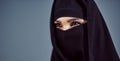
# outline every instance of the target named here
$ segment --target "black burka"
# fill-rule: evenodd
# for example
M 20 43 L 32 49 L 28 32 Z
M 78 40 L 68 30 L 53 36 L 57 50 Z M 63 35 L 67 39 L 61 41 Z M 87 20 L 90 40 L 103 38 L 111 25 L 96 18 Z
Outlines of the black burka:
M 120 61 L 118 56 L 115 50 L 115 48 L 110 35 L 104 20 L 97 6 L 93 0 L 54 0 L 51 13 L 50 25 L 51 39 L 53 47 L 52 53 L 51 56 L 51 61 Z M 77 26 L 66 31 L 63 31 L 56 28 L 54 22 L 57 18 L 62 17 L 67 17 L 65 16 L 69 17 L 73 17 L 82 18 L 88 21 L 86 22 L 88 23 L 81 25 Z

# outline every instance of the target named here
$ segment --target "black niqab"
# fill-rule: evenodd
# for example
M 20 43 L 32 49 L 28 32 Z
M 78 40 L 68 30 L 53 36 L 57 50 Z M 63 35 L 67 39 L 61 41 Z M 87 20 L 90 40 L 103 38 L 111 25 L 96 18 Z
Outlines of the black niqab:
M 97 6 L 93 0 L 54 0 L 51 15 L 50 27 L 51 31 L 51 39 L 53 47 L 51 58 L 51 61 L 120 61 L 118 56 L 115 50 L 115 48 L 110 35 L 104 20 Z M 75 27 L 66 31 L 63 31 L 56 28 L 54 22 L 57 18 L 62 17 L 67 17 L 65 16 L 69 17 L 73 17 L 82 18 L 88 21 L 86 24 Z
M 73 28 L 66 31 L 61 31 L 63 30 L 56 29 L 56 36 L 55 34 L 56 38 L 56 41 L 57 39 L 56 43 L 58 47 L 66 58 L 72 61 L 79 61 L 83 60 L 84 54 L 83 56 L 84 52 L 84 47 L 83 49 L 84 45 L 83 42 L 84 44 L 84 39 L 83 36 L 84 36 L 83 32 L 84 34 L 83 27 L 82 25 L 79 26 L 77 26 Z

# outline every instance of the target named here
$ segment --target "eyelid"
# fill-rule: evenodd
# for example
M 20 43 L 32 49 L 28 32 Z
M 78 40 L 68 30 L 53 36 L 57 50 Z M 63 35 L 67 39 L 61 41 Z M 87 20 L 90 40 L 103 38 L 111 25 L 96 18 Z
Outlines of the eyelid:
M 71 19 L 66 22 L 72 22 L 78 19 L 76 18 L 72 19 Z
M 74 20 L 82 24 L 84 24 L 88 22 L 87 20 L 81 19 L 76 19 L 78 20 Z
M 70 23 L 74 22 L 78 22 L 78 23 L 82 24 L 82 23 L 76 20 L 70 22 Z
M 61 23 L 55 23 L 56 27 L 57 28 L 58 28 L 62 27 Z M 56 25 L 59 24 L 58 26 Z
M 76 21 L 73 21 L 71 24 L 74 22 L 78 23 L 74 25 L 71 25 L 71 27 L 75 27 L 81 25 L 81 23 Z
M 59 21 L 54 21 L 55 24 L 60 23 L 62 22 Z

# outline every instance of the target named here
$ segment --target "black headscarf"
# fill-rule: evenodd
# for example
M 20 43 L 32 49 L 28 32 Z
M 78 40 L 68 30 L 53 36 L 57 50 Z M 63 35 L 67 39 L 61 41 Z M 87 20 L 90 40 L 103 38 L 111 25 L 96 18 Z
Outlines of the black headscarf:
M 115 50 L 115 48 L 111 38 L 108 30 L 104 20 L 97 6 L 93 0 L 54 0 L 52 8 L 50 25 L 51 39 L 53 47 L 51 58 L 51 61 L 120 61 L 118 56 Z M 75 27 L 66 31 L 62 31 L 56 28 L 54 21 L 60 17 L 73 17 L 82 18 L 86 20 L 87 20 L 87 22 L 86 24 Z

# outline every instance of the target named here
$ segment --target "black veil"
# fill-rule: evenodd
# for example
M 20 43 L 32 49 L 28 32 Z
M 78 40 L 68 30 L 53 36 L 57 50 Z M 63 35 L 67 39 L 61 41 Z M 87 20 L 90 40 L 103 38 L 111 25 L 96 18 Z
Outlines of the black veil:
M 77 5 L 78 3 L 78 5 L 77 6 L 79 5 L 82 9 L 80 10 L 83 14 L 83 17 L 80 12 L 80 16 L 79 13 L 79 10 L 76 9 L 77 8 L 79 8 L 75 6 L 76 8 L 73 8 L 74 9 L 76 13 L 70 13 L 70 11 L 68 15 L 65 11 L 63 16 L 65 16 L 66 13 L 67 15 L 72 16 L 81 17 L 88 21 L 86 25 L 85 24 L 84 29 L 86 33 L 86 39 L 85 37 L 87 49 L 86 54 L 86 60 L 82 60 L 85 61 L 120 61 L 116 51 L 113 43 L 109 32 L 105 22 L 97 6 L 93 0 L 54 0 L 51 12 L 50 25 L 51 40 L 53 47 L 53 48 L 51 56 L 51 61 L 72 61 L 68 59 L 67 59 L 61 51 L 59 47 L 57 46 L 56 41 L 57 41 L 55 37 L 55 29 L 54 20 L 59 17 L 63 15 L 62 14 L 58 14 L 62 12 L 58 12 L 56 15 L 55 12 L 56 14 L 56 9 L 58 9 L 62 7 L 66 8 L 67 7 L 67 8 L 72 6 L 73 7 L 74 7 L 74 5 L 70 5 L 69 3 L 67 4 L 65 3 L 72 1 L 70 2 L 75 1 Z M 67 6 L 68 4 L 69 6 Z

